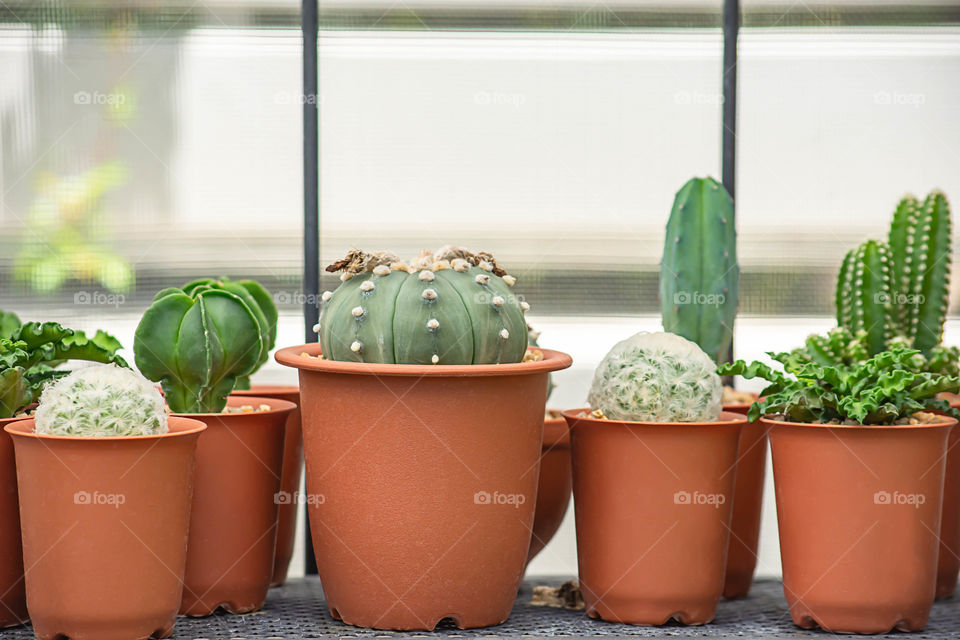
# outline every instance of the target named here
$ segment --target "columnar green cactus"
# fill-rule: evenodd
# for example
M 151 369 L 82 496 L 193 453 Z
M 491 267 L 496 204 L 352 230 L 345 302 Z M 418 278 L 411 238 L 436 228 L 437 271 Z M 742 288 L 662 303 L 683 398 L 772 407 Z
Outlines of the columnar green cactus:
M 897 317 L 902 333 L 913 340 L 913 347 L 927 354 L 941 342 L 948 302 L 951 255 L 951 220 L 948 202 L 941 192 L 933 191 L 921 205 L 911 196 L 904 197 L 895 212 L 889 235 L 889 243 L 892 255 L 893 279 Z
M 714 422 L 721 413 L 722 386 L 714 363 L 705 352 L 694 343 L 674 334 L 641 332 L 615 345 L 597 367 L 588 397 L 589 404 L 595 410 L 600 410 L 606 418 L 614 420 L 653 422 Z
M 35 432 L 41 434 L 83 437 L 105 437 L 158 435 L 169 431 L 163 397 L 151 382 L 129 369 L 109 364 L 89 367 L 75 371 L 44 388 L 35 416 Z
M 854 334 L 862 331 L 866 333 L 866 342 L 872 354 L 884 351 L 887 341 L 893 337 L 896 329 L 895 319 L 889 312 L 893 299 L 890 250 L 884 242 L 869 240 L 848 253 L 843 261 L 838 281 L 836 300 L 837 320 L 839 325 Z
M 259 364 L 263 348 L 262 326 L 256 313 L 243 297 L 223 288 L 202 285 L 192 287 L 188 293 L 181 289 L 173 288 L 160 291 L 144 314 L 136 330 L 134 348 L 136 365 L 147 378 L 162 384 L 168 405 L 176 413 L 221 412 L 238 378 L 249 375 Z
M 333 292 L 324 292 L 321 321 L 317 328 L 324 357 L 331 360 L 405 364 L 488 364 L 521 362 L 527 348 L 527 330 L 524 312 L 530 307 L 510 292 L 516 279 L 500 269 L 490 254 L 475 254 L 461 248 L 445 247 L 433 253 L 424 252 L 409 265 L 393 254 L 383 252 L 368 254 L 356 250 L 326 269 L 331 272 L 341 272 L 342 284 Z
M 738 304 L 739 269 L 736 251 L 736 234 L 732 198 L 722 185 L 712 178 L 693 178 L 684 185 L 676 196 L 667 226 L 660 275 L 660 294 L 662 319 L 665 330 L 694 341 L 717 363 L 728 358 Z

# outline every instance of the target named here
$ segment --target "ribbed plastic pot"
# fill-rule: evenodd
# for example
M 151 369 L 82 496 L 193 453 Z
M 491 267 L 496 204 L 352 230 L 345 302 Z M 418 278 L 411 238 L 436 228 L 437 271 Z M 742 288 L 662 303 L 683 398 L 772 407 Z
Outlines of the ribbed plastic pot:
M 280 349 L 275 357 L 283 365 L 299 368 L 308 502 L 316 564 L 331 615 L 351 625 L 382 629 L 431 630 L 444 618 L 461 628 L 485 627 L 503 622 L 509 615 L 524 570 L 531 539 L 549 373 L 572 364 L 568 355 L 541 348 L 543 361 L 495 365 L 388 365 L 321 360 L 319 344 Z
M 25 587 L 15 458 L 12 437 L 4 431 L 0 435 L 0 629 L 20 625 L 28 621 Z M 16 421 L 24 418 L 0 419 L 0 429 Z
M 252 385 L 251 390 L 235 390 L 232 395 L 240 397 L 262 397 L 278 399 L 291 402 L 298 406 L 288 415 L 285 430 L 280 494 L 283 498 L 278 506 L 278 519 L 276 548 L 271 586 L 280 586 L 286 581 L 288 569 L 293 555 L 296 530 L 297 511 L 299 506 L 296 499 L 300 486 L 303 463 L 303 451 L 299 405 L 300 395 L 298 386 Z
M 723 591 L 734 491 L 739 436 L 747 418 L 736 413 L 722 413 L 718 421 L 710 423 L 657 423 L 629 422 L 582 417 L 588 408 L 563 412 L 571 428 L 574 503 L 576 520 L 580 586 L 589 616 L 610 621 L 640 625 L 661 625 L 672 619 L 684 624 L 704 624 L 713 620 Z
M 171 637 L 180 603 L 187 547 L 195 453 L 204 424 L 196 420 L 171 417 L 167 435 L 106 438 L 82 438 L 34 434 L 34 419 L 13 422 L 3 428 L 13 439 L 16 457 L 26 582 L 26 599 L 35 635 L 42 640 L 123 640 Z
M 936 599 L 945 599 L 951 597 L 955 592 L 960 572 L 960 428 L 954 428 L 948 441 L 944 487 L 944 491 L 936 592 Z M 960 409 L 960 398 L 950 393 L 949 399 L 951 407 Z
M 191 515 L 187 559 L 180 613 L 189 616 L 206 616 L 221 607 L 232 613 L 247 613 L 263 607 L 273 573 L 278 514 L 286 421 L 296 405 L 288 401 L 256 397 L 229 397 L 227 407 L 268 404 L 271 410 L 244 413 L 188 414 L 192 418 L 202 420 L 208 427 L 198 441 L 193 507 Z
M 892 426 L 844 426 L 783 422 L 764 418 L 769 429 L 777 504 L 784 588 L 793 621 L 802 628 L 820 627 L 835 633 L 885 633 L 892 630 L 917 631 L 925 627 L 935 594 L 947 439 L 956 421 L 951 419 L 935 424 Z
M 762 507 L 768 443 L 767 428 L 759 421 L 747 423 L 742 429 L 737 460 L 736 482 L 733 505 L 733 512 L 723 597 L 732 599 L 747 597 L 752 584 L 757 562 L 757 553 L 762 517 Z M 724 411 L 746 415 L 751 403 L 733 403 L 722 406 Z
M 551 540 L 559 528 L 568 509 L 572 486 L 572 475 L 569 430 L 565 420 L 562 416 L 549 418 L 544 421 L 544 432 L 533 530 L 527 562 L 529 563 Z

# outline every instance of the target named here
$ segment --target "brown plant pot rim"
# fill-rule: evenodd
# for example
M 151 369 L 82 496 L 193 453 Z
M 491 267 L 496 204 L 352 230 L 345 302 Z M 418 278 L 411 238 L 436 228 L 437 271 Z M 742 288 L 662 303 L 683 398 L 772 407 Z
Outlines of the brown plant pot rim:
M 897 425 L 865 425 L 857 424 L 851 425 L 839 424 L 805 423 L 777 420 L 769 416 L 762 416 L 759 421 L 768 426 L 780 426 L 803 429 L 818 428 L 832 430 L 869 432 L 867 431 L 916 430 L 953 427 L 959 423 L 956 419 L 944 416 L 943 420 L 932 423 Z
M 179 416 L 171 415 L 170 430 L 164 434 L 128 436 L 88 437 L 45 434 L 38 434 L 34 432 L 35 422 L 33 417 L 18 419 L 6 424 L 3 428 L 8 434 L 32 438 L 40 440 L 73 441 L 79 441 L 92 443 L 106 441 L 110 442 L 160 439 L 190 435 L 204 431 L 208 427 L 205 423 L 199 420 Z
M 317 358 L 321 353 L 320 343 L 311 343 L 298 346 L 288 347 L 277 351 L 274 357 L 280 364 L 303 370 L 323 372 L 362 375 L 434 377 L 471 377 L 540 374 L 567 368 L 573 363 L 571 357 L 564 353 L 547 349 L 536 348 L 543 353 L 543 360 L 515 363 L 475 365 L 429 365 L 365 363 L 323 360 Z M 300 356 L 306 352 L 310 357 Z
M 723 403 L 722 407 L 724 411 L 733 411 L 731 412 L 747 411 L 753 403 L 759 400 L 759 393 L 749 392 L 753 397 L 753 401 L 749 402 L 739 402 Z
M 577 423 L 584 423 L 588 425 L 613 424 L 629 426 L 658 428 L 669 427 L 713 427 L 738 426 L 747 424 L 747 419 L 744 415 L 726 411 L 722 411 L 718 420 L 711 422 L 653 422 L 635 421 L 615 420 L 581 416 L 579 414 L 585 411 L 589 413 L 590 408 L 563 410 L 562 415 L 570 422 L 571 428 Z
M 262 395 L 283 394 L 290 394 L 299 393 L 300 389 L 299 385 L 268 385 L 252 384 L 251 389 L 243 390 L 233 390 L 230 395 L 245 397 L 257 397 Z
M 556 417 L 546 418 L 544 422 L 544 433 L 542 446 L 544 450 L 559 448 L 569 447 L 570 443 L 570 436 L 568 424 L 562 414 Z M 562 412 L 549 410 L 548 413 L 560 413 Z
M 232 419 L 242 419 L 254 416 L 262 416 L 274 413 L 287 412 L 296 409 L 297 405 L 292 402 L 280 399 L 249 395 L 237 396 L 231 395 L 227 400 L 227 407 L 236 407 L 254 404 L 262 404 L 269 405 L 271 409 L 264 411 L 239 412 L 175 413 L 171 413 L 170 416 L 189 418 L 194 417 L 202 419 L 225 418 Z

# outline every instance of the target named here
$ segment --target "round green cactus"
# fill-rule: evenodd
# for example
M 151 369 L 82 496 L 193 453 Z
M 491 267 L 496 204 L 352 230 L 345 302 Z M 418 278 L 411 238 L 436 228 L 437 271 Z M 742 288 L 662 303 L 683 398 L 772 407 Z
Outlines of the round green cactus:
M 590 406 L 612 420 L 647 422 L 713 422 L 720 416 L 722 403 L 722 387 L 715 364 L 707 354 L 693 342 L 674 334 L 641 332 L 615 345 L 597 367 L 588 397 Z
M 491 255 L 483 253 L 475 254 L 460 248 L 445 247 L 435 252 L 424 252 L 409 265 L 393 254 L 383 252 L 371 254 L 355 251 L 326 269 L 332 272 L 341 272 L 342 284 L 337 290 L 323 294 L 324 310 L 317 328 L 324 357 L 330 360 L 405 364 L 489 364 L 521 362 L 526 351 L 528 338 L 524 314 L 529 306 L 510 292 L 516 279 L 500 269 Z
M 35 416 L 35 431 L 39 434 L 85 437 L 109 437 L 155 435 L 167 433 L 168 427 L 163 398 L 153 384 L 132 370 L 112 364 L 92 366 L 77 370 L 49 385 L 43 391 Z

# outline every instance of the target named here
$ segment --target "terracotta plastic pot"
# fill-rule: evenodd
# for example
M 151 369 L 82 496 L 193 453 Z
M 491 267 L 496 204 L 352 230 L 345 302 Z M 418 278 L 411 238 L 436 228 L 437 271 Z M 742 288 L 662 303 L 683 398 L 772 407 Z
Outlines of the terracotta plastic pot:
M 732 520 L 723 597 L 728 598 L 741 598 L 747 596 L 751 587 L 757 562 L 757 553 L 762 517 L 763 490 L 765 479 L 768 437 L 766 427 L 759 421 L 747 423 L 742 429 L 737 460 L 737 467 Z M 724 404 L 723 410 L 745 415 L 749 409 L 750 403 Z
M 4 430 L 12 436 L 15 447 L 23 539 L 27 603 L 35 635 L 42 640 L 126 640 L 151 637 L 164 638 L 172 635 L 181 598 L 196 446 L 205 425 L 199 421 L 174 417 L 169 420 L 170 430 L 164 435 L 105 438 L 82 438 L 34 434 L 33 418 L 8 424 Z
M 913 631 L 924 629 L 935 594 L 943 485 L 947 440 L 955 419 L 932 425 L 876 426 L 844 426 L 794 423 L 763 419 L 769 428 L 776 493 L 785 596 L 794 622 L 804 628 L 821 627 L 835 633 L 885 633 L 895 629 Z
M 528 564 L 551 540 L 560 526 L 569 506 L 572 481 L 569 429 L 564 417 L 551 417 L 544 421 L 544 433 L 541 457 L 539 479 L 532 536 L 527 560 Z
M 288 569 L 293 555 L 296 531 L 297 512 L 299 505 L 297 499 L 300 485 L 303 462 L 303 452 L 299 403 L 300 395 L 298 386 L 285 386 L 253 385 L 250 390 L 235 390 L 232 395 L 243 397 L 261 397 L 285 400 L 293 403 L 298 406 L 288 415 L 285 430 L 280 494 L 282 498 L 278 507 L 277 539 L 273 573 L 270 586 L 280 586 L 286 581 Z
M 10 435 L 3 431 L 0 435 L 0 629 L 24 624 L 28 618 L 25 588 L 16 469 L 13 443 Z M 24 418 L 0 419 L 0 429 L 16 421 Z
M 353 625 L 383 629 L 430 630 L 447 617 L 461 629 L 499 624 L 508 617 L 518 590 L 530 546 L 542 440 L 548 373 L 571 365 L 568 355 L 543 349 L 543 361 L 495 365 L 391 365 L 328 361 L 299 354 L 320 355 L 319 344 L 280 349 L 275 359 L 300 370 L 307 497 L 317 566 L 331 616 Z
M 732 509 L 739 435 L 747 420 L 740 414 L 723 413 L 715 423 L 656 423 L 626 422 L 579 417 L 587 409 L 564 411 L 572 433 L 573 484 L 580 582 L 588 616 L 628 624 L 661 625 L 673 618 L 684 624 L 704 624 L 713 620 L 723 589 Z
M 227 407 L 270 405 L 270 410 L 245 413 L 189 414 L 209 426 L 198 442 L 194 498 L 191 516 L 187 560 L 180 614 L 205 617 L 221 607 L 232 613 L 244 613 L 260 609 L 264 604 L 273 572 L 286 420 L 296 405 L 283 400 L 254 397 L 229 397 Z
M 944 487 L 944 491 L 936 592 L 936 599 L 944 599 L 952 596 L 956 588 L 960 571 L 960 428 L 952 430 L 948 443 Z M 960 398 L 950 393 L 949 401 L 952 408 L 960 408 Z

